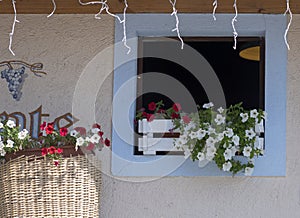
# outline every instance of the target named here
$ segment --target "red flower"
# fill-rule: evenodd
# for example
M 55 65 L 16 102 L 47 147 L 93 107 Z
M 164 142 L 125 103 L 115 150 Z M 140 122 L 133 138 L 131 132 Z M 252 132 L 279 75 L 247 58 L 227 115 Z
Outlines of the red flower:
M 46 122 L 43 122 L 40 126 L 40 130 L 43 131 L 44 130 L 46 126 Z
M 191 118 L 188 116 L 186 115 L 182 117 L 184 123 L 187 124 L 191 121 Z
M 155 117 L 154 114 L 147 114 L 147 121 L 149 122 L 153 121 Z
M 60 135 L 62 136 L 66 136 L 68 132 L 68 129 L 64 127 L 60 128 Z
M 146 112 L 142 112 L 142 117 L 145 118 L 147 117 L 147 113 Z
M 175 112 L 179 112 L 182 108 L 180 104 L 178 103 L 174 103 L 172 107 Z
M 108 146 L 109 148 L 110 144 L 110 140 L 106 138 L 104 142 L 106 146 Z
M 80 135 L 86 135 L 86 129 L 83 127 L 76 127 L 73 129 L 80 133 Z
M 92 128 L 96 128 L 101 129 L 101 126 L 98 124 L 96 123 L 92 125 Z
M 150 111 L 154 111 L 156 108 L 156 103 L 154 102 L 152 102 L 148 104 L 148 108 Z
M 59 154 L 63 153 L 63 149 L 62 148 L 58 148 L 57 147 L 56 152 Z
M 52 146 L 48 148 L 48 153 L 51 154 L 55 154 L 56 150 L 57 149 L 53 146 Z
M 42 148 L 41 151 L 42 156 L 43 156 L 47 155 L 48 151 L 47 148 Z
M 179 114 L 175 113 L 172 113 L 171 116 L 172 119 L 176 119 L 179 118 Z
M 104 133 L 101 131 L 99 131 L 98 134 L 101 138 L 102 137 Z
M 52 134 L 54 130 L 53 124 L 48 124 L 45 128 L 46 134 L 49 135 L 47 134 Z
M 54 160 L 54 165 L 57 166 L 59 165 L 59 161 L 58 160 Z
M 93 150 L 95 146 L 94 144 L 90 142 L 87 147 L 87 150 Z

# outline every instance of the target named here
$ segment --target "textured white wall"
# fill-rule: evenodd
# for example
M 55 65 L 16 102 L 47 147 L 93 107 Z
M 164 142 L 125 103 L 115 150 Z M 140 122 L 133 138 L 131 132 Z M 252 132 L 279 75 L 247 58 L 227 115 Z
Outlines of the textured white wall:
M 101 217 L 114 218 L 144 218 L 162 217 L 166 218 L 187 217 L 242 217 L 249 218 L 256 217 L 279 218 L 284 217 L 295 218 L 300 217 L 300 148 L 299 144 L 300 138 L 300 49 L 300 15 L 294 17 L 293 24 L 288 36 L 291 48 L 288 54 L 287 115 L 287 177 L 273 178 L 258 178 L 186 177 L 168 177 L 149 180 L 149 178 L 125 178 L 119 179 L 106 175 L 110 168 L 108 157 L 104 164 L 103 187 L 101 211 Z M 89 63 L 99 52 L 109 59 L 105 62 L 108 68 L 113 66 L 113 55 L 105 49 L 113 43 L 113 19 L 104 15 L 102 20 L 94 20 L 92 15 L 55 15 L 48 19 L 43 15 L 19 15 L 13 45 L 16 57 L 12 56 L 8 51 L 8 37 L 13 19 L 12 15 L 0 15 L 1 26 L 0 37 L 0 61 L 17 59 L 32 63 L 37 62 L 42 62 L 48 75 L 42 78 L 35 77 L 26 70 L 29 75 L 23 86 L 23 96 L 19 102 L 15 102 L 8 93 L 5 80 L 0 80 L 0 112 L 4 111 L 11 112 L 18 111 L 27 113 L 36 109 L 39 105 L 43 105 L 43 112 L 51 114 L 49 120 L 68 112 L 72 112 L 72 103 L 76 85 Z M 87 70 L 101 77 L 105 77 L 105 82 L 98 93 L 98 99 L 95 103 L 97 109 L 96 114 L 96 120 L 103 124 L 105 132 L 110 133 L 111 123 L 112 75 L 107 75 L 95 63 Z M 87 84 L 87 95 L 93 87 Z M 108 155 L 107 150 L 103 154 Z

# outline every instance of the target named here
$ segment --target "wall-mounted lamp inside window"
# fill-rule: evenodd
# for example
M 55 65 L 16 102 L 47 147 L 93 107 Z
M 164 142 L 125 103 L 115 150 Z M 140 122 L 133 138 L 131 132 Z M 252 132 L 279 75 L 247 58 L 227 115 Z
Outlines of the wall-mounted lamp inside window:
M 243 47 L 242 45 L 239 53 L 239 56 L 245 59 L 250 60 L 256 61 L 260 61 L 260 44 L 259 46 L 258 42 L 251 42 L 244 44 L 244 46 Z

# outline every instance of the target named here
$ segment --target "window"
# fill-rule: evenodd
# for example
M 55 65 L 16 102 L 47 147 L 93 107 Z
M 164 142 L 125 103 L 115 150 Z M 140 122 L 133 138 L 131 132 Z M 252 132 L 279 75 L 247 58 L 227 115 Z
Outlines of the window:
M 132 49 L 131 53 L 127 55 L 126 50 L 121 43 L 115 44 L 114 99 L 113 103 L 112 174 L 120 176 L 156 176 L 171 175 L 175 176 L 218 175 L 229 175 L 223 173 L 215 166 L 209 165 L 202 169 L 198 168 L 197 163 L 188 160 L 184 160 L 182 156 L 176 155 L 165 155 L 147 156 L 134 154 L 135 134 L 133 122 L 136 106 L 136 101 L 139 97 L 137 80 L 138 76 L 138 71 L 143 69 L 138 62 L 142 58 L 151 60 L 151 55 L 141 54 L 139 45 L 142 39 L 143 46 L 151 45 L 153 37 L 176 37 L 175 33 L 170 32 L 175 21 L 169 15 L 145 14 L 128 15 L 127 25 L 128 43 Z M 272 176 L 285 175 L 285 125 L 286 67 L 286 49 L 283 39 L 286 23 L 285 17 L 278 15 L 241 15 L 239 17 L 238 25 L 239 41 L 237 45 L 241 46 L 247 42 L 254 40 L 260 43 L 262 49 L 261 60 L 257 66 L 257 70 L 255 86 L 251 92 L 251 97 L 247 91 L 242 95 L 232 95 L 232 88 L 230 84 L 226 87 L 226 76 L 220 84 L 215 77 L 204 77 L 203 88 L 207 96 L 211 101 L 226 104 L 246 98 L 247 107 L 252 107 L 258 105 L 265 108 L 268 113 L 268 119 L 265 127 L 266 131 L 265 135 L 266 155 L 257 160 L 254 176 Z M 222 39 L 225 46 L 232 47 L 233 43 L 232 36 L 231 15 L 219 15 L 218 20 L 214 22 L 210 15 L 198 14 L 185 14 L 180 16 L 181 35 L 184 36 L 187 45 L 198 46 L 193 44 L 202 43 L 202 47 L 209 42 Z M 123 35 L 121 26 L 116 21 L 115 38 L 116 42 L 121 42 Z M 188 66 L 181 64 L 181 60 L 172 55 L 171 61 L 183 66 L 188 71 L 193 72 L 193 63 Z M 149 67 L 148 71 L 157 71 L 146 61 L 141 64 Z M 185 46 L 183 50 L 179 50 L 176 54 L 188 52 L 188 46 Z M 194 100 L 200 104 L 208 99 L 204 98 Z M 216 71 L 219 64 L 208 64 Z M 226 100 L 222 102 L 223 85 Z M 230 51 L 224 50 L 223 56 L 229 55 Z M 165 49 L 160 52 L 160 57 L 164 57 Z M 141 106 L 146 98 L 141 97 Z M 154 88 L 148 95 L 156 93 Z M 245 75 L 240 78 L 248 81 Z M 177 40 L 178 49 L 181 43 Z M 223 77 L 220 73 L 217 77 Z M 164 95 L 168 101 L 168 95 Z M 230 96 L 225 93 L 229 91 Z M 190 96 L 191 101 L 195 99 Z M 248 84 L 244 84 L 242 88 Z

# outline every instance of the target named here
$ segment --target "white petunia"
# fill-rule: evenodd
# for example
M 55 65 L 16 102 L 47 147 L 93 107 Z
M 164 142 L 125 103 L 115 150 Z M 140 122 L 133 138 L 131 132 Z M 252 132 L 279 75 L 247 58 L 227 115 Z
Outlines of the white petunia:
M 209 146 L 211 147 L 207 147 L 207 151 L 206 156 L 209 157 L 214 157 L 216 152 L 216 148 L 213 146 Z
M 100 136 L 98 134 L 94 134 L 90 139 L 90 142 L 94 143 L 98 143 L 100 139 Z
M 0 122 L 0 129 L 4 128 L 3 127 L 3 123 Z
M 97 134 L 100 130 L 99 128 L 92 128 L 91 131 L 93 134 Z
M 216 130 L 214 128 L 210 127 L 209 126 L 208 133 L 209 135 L 214 134 L 216 134 Z
M 225 116 L 220 115 L 222 114 L 217 114 L 217 115 L 214 121 L 218 124 L 216 125 L 220 125 L 225 123 Z
M 250 130 L 245 130 L 245 136 L 250 139 L 253 139 L 256 135 L 256 134 L 253 129 L 252 127 Z
M 226 161 L 228 160 L 232 160 L 231 159 L 233 155 L 233 154 L 231 149 L 227 148 L 224 153 L 225 154 L 223 154 Z
M 85 137 L 85 139 L 83 139 L 87 142 L 90 142 L 90 137 Z
M 254 170 L 254 168 L 248 167 L 246 167 L 245 170 L 245 175 L 247 176 L 251 176 Z
M 206 140 L 207 147 L 208 146 L 209 147 L 214 146 L 215 142 L 216 142 L 214 138 L 210 137 Z
M 4 147 L 4 144 L 1 140 L 0 142 L 0 149 L 1 151 Z
M 197 138 L 198 135 L 197 132 L 191 132 L 189 136 L 190 136 L 191 139 L 193 139 Z
M 239 141 L 240 139 L 238 135 L 234 135 L 232 138 L 232 143 L 233 141 L 234 145 L 239 145 Z
M 7 145 L 4 147 L 12 148 L 14 144 L 14 141 L 13 141 L 9 139 L 7 141 Z
M 26 138 L 28 134 L 28 131 L 25 129 L 24 129 L 18 133 L 18 139 L 22 140 Z
M 217 136 L 217 140 L 218 142 L 222 141 L 224 137 L 224 133 L 219 133 Z
M 184 150 L 184 158 L 187 159 L 189 158 L 191 154 L 191 150 L 187 148 L 185 149 Z
M 84 143 L 84 139 L 81 137 L 80 137 L 76 139 L 76 146 L 82 146 Z
M 242 118 L 242 122 L 245 123 L 248 119 L 249 117 L 247 113 L 241 113 L 240 116 Z
M 222 171 L 230 171 L 230 170 L 232 166 L 231 162 L 229 161 L 230 162 L 225 162 L 223 165 L 222 169 L 224 170 Z
M 184 131 L 186 132 L 190 131 L 190 130 L 195 128 L 195 123 L 191 122 L 189 124 L 184 127 Z
M 225 135 L 229 138 L 231 138 L 232 137 L 234 133 L 232 128 L 226 128 Z
M 180 147 L 184 146 L 187 142 L 187 140 L 185 136 L 180 136 L 180 138 L 175 139 L 175 146 Z
M 263 138 L 256 137 L 255 140 L 255 141 L 254 145 L 256 149 L 262 150 L 263 148 L 264 141 Z
M 72 130 L 70 133 L 71 136 L 75 137 L 78 133 L 76 130 Z
M 4 150 L 0 150 L 0 156 L 5 156 L 6 155 L 6 151 Z
M 204 103 L 203 108 L 208 109 L 213 107 L 215 105 L 211 102 L 205 104 Z
M 254 109 L 250 111 L 250 117 L 253 118 L 257 118 L 258 114 L 257 110 L 255 109 Z
M 246 157 L 250 157 L 250 156 L 252 149 L 250 146 L 245 146 L 247 147 L 244 147 L 243 151 L 243 155 Z
M 205 160 L 205 154 L 203 152 L 199 152 L 197 156 L 198 160 L 201 161 Z
M 205 136 L 207 133 L 205 130 L 201 129 L 200 128 L 197 132 L 197 138 L 201 140 L 204 136 L 205 138 Z
M 16 125 L 14 121 L 10 120 L 8 120 L 6 124 L 9 128 L 14 128 Z
M 223 113 L 224 111 L 225 110 L 221 107 L 220 107 L 216 110 L 220 113 Z

